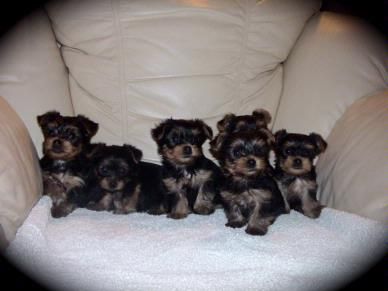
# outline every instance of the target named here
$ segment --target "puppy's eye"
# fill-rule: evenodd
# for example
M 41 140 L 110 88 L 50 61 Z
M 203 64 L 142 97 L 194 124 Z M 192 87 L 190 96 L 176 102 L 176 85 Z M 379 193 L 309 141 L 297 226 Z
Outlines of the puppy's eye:
M 254 123 L 248 123 L 246 126 L 246 130 L 255 130 L 256 128 L 256 124 Z
M 264 146 L 262 147 L 255 147 L 254 150 L 254 154 L 258 156 L 260 156 L 265 155 L 268 151 L 268 149 Z
M 199 138 L 196 136 L 191 136 L 193 137 L 188 137 L 188 139 L 187 139 L 189 143 L 195 145 L 195 144 L 199 144 Z
M 174 136 L 172 137 L 172 141 L 174 144 L 178 144 L 179 142 L 179 137 L 178 136 Z
M 121 176 L 125 176 L 126 174 L 126 169 L 122 168 L 119 168 L 118 170 L 118 174 Z
M 103 166 L 99 168 L 99 171 L 100 175 L 104 176 L 108 176 L 108 171 L 107 167 Z
M 241 157 L 246 155 L 246 151 L 244 149 L 238 148 L 236 149 L 234 149 L 233 154 L 236 158 L 241 158 Z
M 294 151 L 292 149 L 288 148 L 285 150 L 286 155 L 293 155 Z
M 48 128 L 47 132 L 48 136 L 56 136 L 57 134 L 57 129 L 55 128 Z

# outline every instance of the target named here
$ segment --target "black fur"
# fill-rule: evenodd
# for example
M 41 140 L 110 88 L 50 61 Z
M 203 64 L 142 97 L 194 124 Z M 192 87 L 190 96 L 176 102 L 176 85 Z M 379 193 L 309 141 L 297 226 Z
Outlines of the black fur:
M 316 180 L 316 173 L 314 164 L 314 158 L 326 149 L 327 144 L 320 135 L 313 133 L 309 135 L 289 133 L 285 130 L 279 130 L 275 135 L 275 148 L 276 158 L 274 176 L 287 203 L 287 208 L 295 210 L 311 218 L 316 218 L 320 216 L 321 210 L 324 206 L 320 204 L 316 197 L 318 186 Z
M 158 146 L 158 151 L 162 158 L 162 178 L 164 185 L 166 196 L 166 207 L 169 218 L 180 219 L 185 217 L 192 212 L 199 214 L 209 214 L 213 212 L 219 199 L 219 195 L 217 186 L 219 182 L 220 172 L 219 168 L 211 161 L 204 156 L 202 150 L 202 146 L 206 139 L 212 139 L 212 129 L 200 120 L 167 119 L 160 124 L 151 131 L 151 135 Z
M 273 170 L 268 161 L 270 149 L 272 148 L 273 135 L 266 129 L 262 128 L 257 130 L 228 133 L 218 136 L 218 140 L 214 143 L 213 151 L 220 163 L 223 174 L 223 180 L 220 191 L 225 211 L 228 221 L 225 226 L 234 227 L 242 227 L 247 224 L 246 232 L 253 235 L 263 235 L 267 232 L 268 228 L 276 219 L 280 215 L 286 212 L 285 202 L 277 185 L 272 176 Z
M 40 165 L 43 173 L 43 194 L 51 197 L 53 202 L 51 212 L 53 217 L 62 217 L 67 215 L 79 206 L 80 201 L 84 200 L 83 189 L 85 181 L 88 176 L 89 162 L 87 156 L 93 147 L 90 142 L 91 138 L 95 135 L 98 129 L 98 124 L 81 115 L 73 117 L 63 116 L 58 112 L 51 111 L 37 117 L 38 123 L 42 130 L 44 136 L 43 151 L 44 155 L 40 161 Z
M 160 214 L 164 212 L 163 207 L 163 192 L 161 176 L 161 166 L 154 164 L 140 161 L 142 156 L 141 151 L 134 147 L 129 145 L 119 146 L 108 146 L 101 144 L 95 151 L 91 157 L 93 166 L 85 191 L 87 198 L 87 204 L 84 206 L 90 209 L 112 211 L 115 213 L 125 214 L 133 211 L 142 212 L 147 212 L 153 214 Z M 101 202 L 106 195 L 111 195 L 111 197 Z M 121 188 L 115 188 L 121 183 L 123 183 Z M 105 186 L 103 179 L 107 181 Z M 109 188 L 111 183 L 113 188 Z M 105 172 L 101 173 L 102 169 Z

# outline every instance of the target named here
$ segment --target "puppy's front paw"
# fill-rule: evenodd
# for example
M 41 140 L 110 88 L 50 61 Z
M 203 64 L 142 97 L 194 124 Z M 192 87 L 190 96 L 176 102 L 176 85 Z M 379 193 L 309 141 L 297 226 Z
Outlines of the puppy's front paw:
M 261 236 L 266 234 L 268 229 L 266 228 L 254 226 L 248 226 L 245 230 L 246 233 L 252 235 L 259 235 Z
M 246 223 L 244 220 L 240 220 L 238 221 L 228 221 L 225 225 L 225 226 L 233 228 L 239 228 L 243 227 Z
M 166 211 L 165 211 L 164 207 L 160 206 L 162 207 L 155 207 L 148 210 L 147 213 L 151 215 L 161 215 L 166 213 Z
M 72 212 L 74 208 L 69 205 L 59 205 L 57 206 L 53 206 L 51 209 L 51 213 L 53 218 L 59 218 L 64 217 L 71 213 Z
M 177 219 L 182 219 L 187 217 L 188 215 L 187 213 L 173 212 L 169 213 L 167 216 L 168 218 Z
M 194 207 L 194 212 L 198 214 L 204 215 L 208 215 L 214 212 L 215 210 L 214 206 L 211 204 L 205 205 L 207 204 L 203 204 L 197 207 Z
M 303 214 L 313 219 L 315 219 L 319 217 L 324 206 L 323 206 L 319 204 L 315 206 L 310 209 L 306 210 L 304 210 Z

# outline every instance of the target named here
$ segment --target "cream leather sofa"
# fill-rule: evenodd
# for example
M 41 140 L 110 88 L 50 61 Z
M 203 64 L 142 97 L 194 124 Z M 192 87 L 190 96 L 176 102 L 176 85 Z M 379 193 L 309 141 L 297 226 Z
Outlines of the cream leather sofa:
M 130 143 L 142 149 L 146 160 L 158 162 L 156 147 L 150 138 L 149 129 L 162 119 L 170 117 L 185 118 L 201 118 L 215 129 L 215 124 L 225 113 L 232 112 L 238 114 L 250 113 L 257 108 L 266 108 L 273 116 L 272 128 L 304 133 L 317 132 L 327 138 L 329 146 L 318 162 L 319 198 L 327 206 L 387 222 L 388 210 L 388 99 L 387 46 L 381 35 L 361 20 L 334 13 L 320 12 L 320 2 L 313 0 L 269 0 L 263 1 L 201 0 L 103 1 L 50 1 L 44 9 L 36 11 L 24 19 L 0 41 L 0 129 L 0 235 L 4 244 L 10 242 L 42 192 L 38 162 L 41 151 L 42 136 L 36 122 L 36 116 L 50 110 L 57 110 L 64 114 L 83 114 L 99 123 L 100 129 L 95 140 L 115 144 Z

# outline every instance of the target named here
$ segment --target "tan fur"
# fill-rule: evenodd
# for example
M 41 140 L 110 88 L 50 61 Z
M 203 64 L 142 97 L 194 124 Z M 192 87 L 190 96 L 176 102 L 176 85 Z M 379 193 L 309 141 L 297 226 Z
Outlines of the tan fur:
M 246 176 L 257 175 L 257 173 L 261 171 L 266 169 L 268 164 L 267 163 L 266 159 L 262 159 L 255 156 L 249 156 L 238 159 L 234 162 L 226 161 L 225 166 L 225 167 L 233 176 L 236 175 L 242 175 Z M 251 159 L 255 160 L 256 164 L 255 168 L 249 168 L 246 161 L 250 160 Z
M 114 204 L 115 208 L 114 213 L 119 214 L 127 214 L 136 211 L 140 193 L 141 191 L 141 185 L 137 185 L 135 188 L 134 192 L 128 197 L 115 197 Z
M 84 181 L 80 177 L 76 176 L 69 175 L 68 173 L 53 174 L 46 172 L 43 173 L 43 178 L 44 194 L 49 196 L 53 199 L 53 204 L 58 204 L 63 202 L 67 199 L 66 194 L 72 189 L 76 187 L 80 187 L 84 185 Z
M 53 142 L 59 138 L 56 137 L 48 137 L 44 139 L 43 145 L 44 153 L 49 157 L 52 159 L 70 160 L 74 158 L 79 155 L 82 150 L 82 145 L 75 147 L 69 141 L 62 139 L 60 139 L 62 143 L 62 151 L 59 153 L 52 151 L 53 146 Z
M 292 175 L 302 175 L 307 173 L 311 171 L 312 167 L 312 165 L 311 161 L 307 158 L 298 156 L 294 157 L 288 156 L 280 165 L 280 166 L 283 171 Z M 302 165 L 300 169 L 295 169 L 293 166 L 293 162 L 295 159 L 299 159 L 302 161 Z
M 185 195 L 179 195 L 178 201 L 175 206 L 172 210 L 171 213 L 168 214 L 168 217 L 175 219 L 181 219 L 187 217 L 187 216 L 190 212 L 190 211 L 187 198 Z
M 120 191 L 124 188 L 125 184 L 124 181 L 120 180 L 117 181 L 117 185 L 116 187 L 112 189 L 109 185 L 109 184 L 112 180 L 111 178 L 107 177 L 104 178 L 100 180 L 100 185 L 102 189 L 113 191 Z
M 251 212 L 247 222 L 248 224 L 246 232 L 255 235 L 264 235 L 267 231 L 268 227 L 272 224 L 276 217 L 260 217 L 260 209 L 263 203 L 264 203 L 270 199 L 272 195 L 270 191 L 259 189 L 252 189 L 239 194 L 232 193 L 227 191 L 222 191 L 221 195 L 225 201 L 234 206 L 232 208 L 231 213 L 228 214 L 228 221 L 227 225 L 234 227 L 242 227 L 246 222 L 245 218 L 241 213 L 240 208 L 248 208 L 253 209 Z
M 185 175 L 183 178 L 177 180 L 174 178 L 167 178 L 163 180 L 164 183 L 168 191 L 174 193 L 178 193 L 182 191 L 183 187 L 187 186 L 192 188 L 193 187 L 199 187 L 207 181 L 208 181 L 211 176 L 212 172 L 204 170 L 199 170 L 195 175 L 191 175 L 187 173 Z
M 191 164 L 195 159 L 196 158 L 202 155 L 202 149 L 199 147 L 195 145 L 187 144 L 183 144 L 181 145 L 175 146 L 175 147 L 171 149 L 166 146 L 163 147 L 162 151 L 162 155 L 166 157 L 175 164 L 182 165 Z M 183 149 L 185 146 L 189 146 L 192 150 L 192 154 L 188 157 L 187 158 L 184 154 Z
M 290 206 L 287 199 L 288 188 L 281 183 L 280 181 L 276 181 L 279 189 L 282 195 L 285 205 L 285 209 L 287 213 L 289 213 L 291 209 L 290 210 Z
M 187 216 L 190 211 L 188 203 L 184 189 L 185 187 L 194 188 L 199 188 L 197 197 L 193 207 L 196 212 L 200 214 L 208 214 L 214 210 L 212 202 L 208 199 L 207 193 L 204 193 L 203 188 L 204 183 L 210 179 L 212 172 L 204 170 L 200 170 L 194 175 L 186 173 L 184 177 L 177 180 L 173 178 L 167 178 L 163 180 L 164 184 L 168 191 L 169 192 L 178 194 L 178 202 L 176 207 L 171 212 L 176 212 L 169 215 L 174 218 L 182 218 Z
M 208 214 L 214 211 L 214 206 L 212 202 L 212 201 L 214 194 L 210 193 L 206 193 L 204 190 L 204 183 L 210 179 L 211 173 L 210 171 L 200 170 L 198 174 L 193 177 L 193 184 L 196 185 L 200 185 L 199 188 L 197 197 L 193 207 L 194 211 L 199 214 Z
M 302 209 L 304 214 L 309 217 L 314 218 L 318 217 L 322 208 L 321 204 L 316 200 L 309 195 L 309 191 L 313 190 L 314 192 L 317 188 L 317 185 L 315 181 L 302 179 L 297 178 L 294 182 L 290 184 L 287 190 L 287 199 L 292 199 L 293 196 L 296 196 L 300 198 L 302 203 Z
M 111 210 L 113 201 L 113 197 L 112 193 L 106 192 L 103 196 L 97 203 L 93 203 L 87 206 L 88 209 L 98 211 L 102 211 L 106 210 L 107 211 Z

